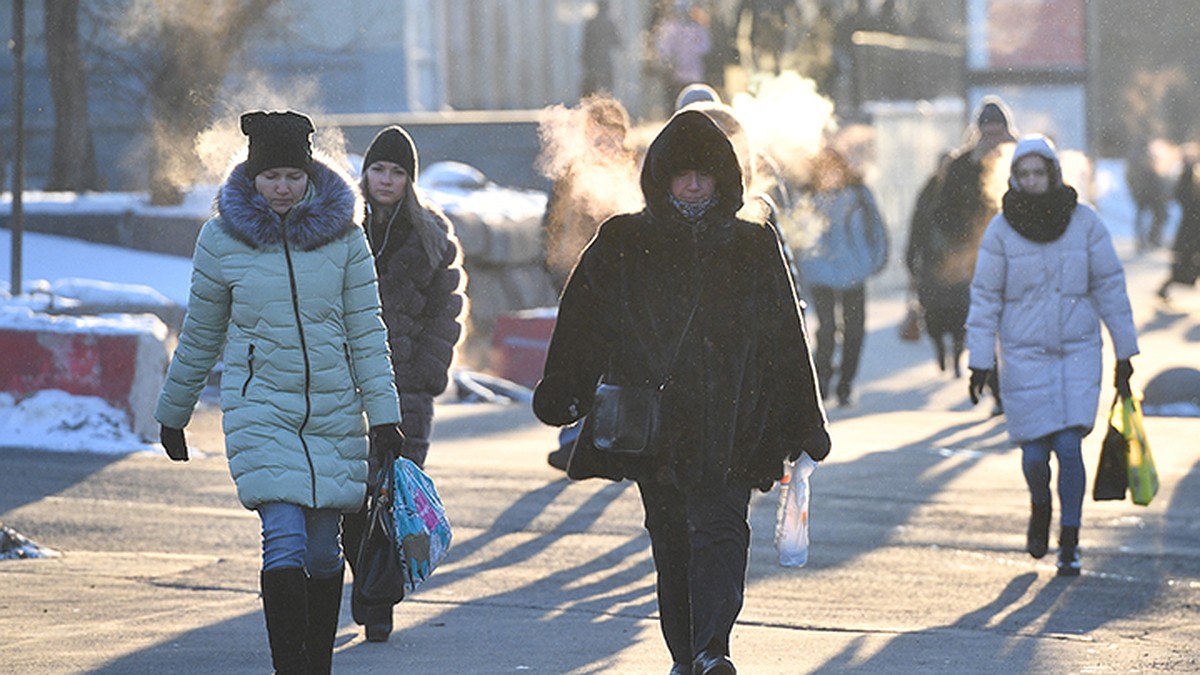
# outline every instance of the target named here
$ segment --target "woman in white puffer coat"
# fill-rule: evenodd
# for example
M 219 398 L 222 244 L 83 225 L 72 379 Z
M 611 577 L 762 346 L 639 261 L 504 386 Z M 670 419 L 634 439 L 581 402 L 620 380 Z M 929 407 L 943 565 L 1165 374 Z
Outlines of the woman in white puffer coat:
M 967 325 L 971 398 L 974 403 L 995 366 L 995 346 L 999 339 L 1000 381 L 1010 439 L 1021 446 L 1025 478 L 1031 493 L 1032 513 L 1027 535 L 1027 551 L 1037 559 L 1047 552 L 1051 514 L 1049 453 L 1053 450 L 1059 462 L 1058 489 L 1061 510 L 1058 570 L 1060 575 L 1078 575 L 1080 568 L 1078 537 L 1086 474 L 1081 457 L 1081 439 L 1094 427 L 1101 385 L 1102 363 L 1101 319 L 1109 330 L 1117 360 L 1115 386 L 1127 395 L 1132 368 L 1129 359 L 1139 351 L 1123 270 L 1107 230 L 1092 207 L 1077 203 L 1076 190 L 1064 184 L 1057 154 L 1051 141 L 1040 135 L 1022 137 L 1014 150 L 1010 182 L 1001 213 L 991 221 L 982 240 L 971 288 L 971 301 Z

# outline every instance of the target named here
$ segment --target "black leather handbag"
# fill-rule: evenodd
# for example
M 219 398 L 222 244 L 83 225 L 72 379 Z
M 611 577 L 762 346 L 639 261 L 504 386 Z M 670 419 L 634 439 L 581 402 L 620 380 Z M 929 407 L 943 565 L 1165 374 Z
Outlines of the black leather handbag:
M 660 422 L 660 407 L 662 396 L 670 381 L 672 367 L 695 315 L 700 297 L 699 292 L 659 384 L 655 386 L 611 384 L 603 380 L 597 385 L 589 414 L 594 446 L 601 451 L 630 455 L 648 454 L 656 447 L 655 438 Z
M 405 579 L 403 567 L 397 553 L 393 515 L 394 475 L 394 462 L 384 461 L 380 467 L 381 477 L 372 483 L 374 487 L 368 501 L 368 512 L 359 549 L 356 553 L 356 572 L 362 576 L 353 586 L 353 601 L 366 607 L 383 606 L 391 607 L 405 597 Z
M 592 421 L 593 443 L 598 449 L 608 452 L 631 454 L 641 454 L 653 446 L 654 435 L 659 422 L 659 409 L 662 387 L 628 386 L 609 384 L 601 382 L 597 387 L 590 415 Z
M 1129 483 L 1128 468 L 1129 444 L 1123 433 L 1113 425 L 1113 416 L 1120 403 L 1119 396 L 1110 408 L 1107 431 L 1102 443 L 1101 452 L 1094 480 L 1093 493 L 1093 501 L 1123 501 L 1126 497 L 1127 488 Z

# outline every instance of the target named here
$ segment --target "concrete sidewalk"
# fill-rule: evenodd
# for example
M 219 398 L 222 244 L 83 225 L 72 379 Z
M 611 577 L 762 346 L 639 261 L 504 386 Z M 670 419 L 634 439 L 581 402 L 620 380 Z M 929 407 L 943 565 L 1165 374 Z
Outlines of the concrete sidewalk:
M 733 657 L 742 673 L 923 673 L 1200 672 L 1200 538 L 1199 419 L 1147 418 L 1163 487 L 1150 507 L 1086 500 L 1082 536 L 1084 575 L 1073 580 L 1054 576 L 1053 553 L 1036 561 L 1023 552 L 1028 503 L 1017 451 L 1008 444 L 1002 420 L 966 403 L 966 383 L 937 373 L 928 344 L 899 342 L 895 330 L 904 310 L 901 293 L 884 288 L 871 295 L 869 335 L 855 407 L 830 410 L 835 451 L 814 475 L 812 554 L 805 569 L 779 568 L 771 545 L 776 493 L 755 497 L 748 597 L 733 639 Z M 265 673 L 271 671 L 258 591 L 259 521 L 237 503 L 224 460 L 216 410 L 203 407 L 188 430 L 196 457 L 183 465 L 156 454 L 113 456 L 0 450 L 0 521 L 62 554 L 59 558 L 0 562 L 0 670 L 17 673 Z M 456 530 L 451 556 L 429 583 L 395 609 L 396 630 L 388 644 L 365 643 L 344 602 L 334 662 L 335 673 L 666 673 L 671 664 L 658 630 L 650 559 L 635 487 L 599 481 L 571 483 L 544 462 L 556 432 L 540 425 L 523 405 L 440 405 L 430 466 Z M 1200 299 L 1182 292 L 1170 308 L 1151 301 L 1162 261 L 1150 258 L 1128 263 L 1144 355 L 1135 358 L 1135 384 L 1173 365 L 1200 363 Z M 1085 438 L 1085 463 L 1095 468 L 1100 434 Z

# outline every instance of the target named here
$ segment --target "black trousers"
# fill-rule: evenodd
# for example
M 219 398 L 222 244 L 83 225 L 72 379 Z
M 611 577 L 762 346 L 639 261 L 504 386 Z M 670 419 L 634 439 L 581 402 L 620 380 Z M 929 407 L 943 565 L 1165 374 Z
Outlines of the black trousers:
M 743 604 L 750 535 L 747 517 L 751 488 L 730 487 L 688 494 L 672 485 L 647 480 L 638 482 L 645 511 L 645 525 L 649 533 L 657 577 L 657 595 L 662 633 L 675 663 L 690 663 L 701 650 L 728 656 L 730 635 Z
M 829 395 L 828 387 L 832 379 L 834 355 L 838 332 L 841 337 L 841 356 L 838 392 L 848 394 L 858 371 L 865 333 L 865 286 L 861 285 L 850 289 L 840 290 L 816 285 L 810 288 L 818 320 L 814 361 L 823 396 Z M 840 305 L 840 322 L 837 313 Z

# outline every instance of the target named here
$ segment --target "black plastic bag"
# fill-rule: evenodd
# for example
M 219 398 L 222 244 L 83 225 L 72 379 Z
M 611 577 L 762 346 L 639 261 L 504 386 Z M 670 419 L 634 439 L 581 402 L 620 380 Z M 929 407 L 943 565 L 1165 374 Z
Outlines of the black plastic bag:
M 1120 501 L 1125 499 L 1129 481 L 1128 472 L 1128 457 L 1129 449 L 1128 442 L 1123 433 L 1112 424 L 1113 412 L 1119 403 L 1119 399 L 1114 401 L 1113 408 L 1110 412 L 1108 428 L 1102 444 L 1101 452 L 1093 487 L 1093 501 L 1115 500 Z
M 367 607 L 396 605 L 405 595 L 405 575 L 397 552 L 392 508 L 394 491 L 394 468 L 392 462 L 382 462 L 380 480 L 373 481 L 373 487 L 368 504 L 368 511 L 363 534 L 357 555 L 355 568 L 360 577 L 353 586 L 353 601 Z

